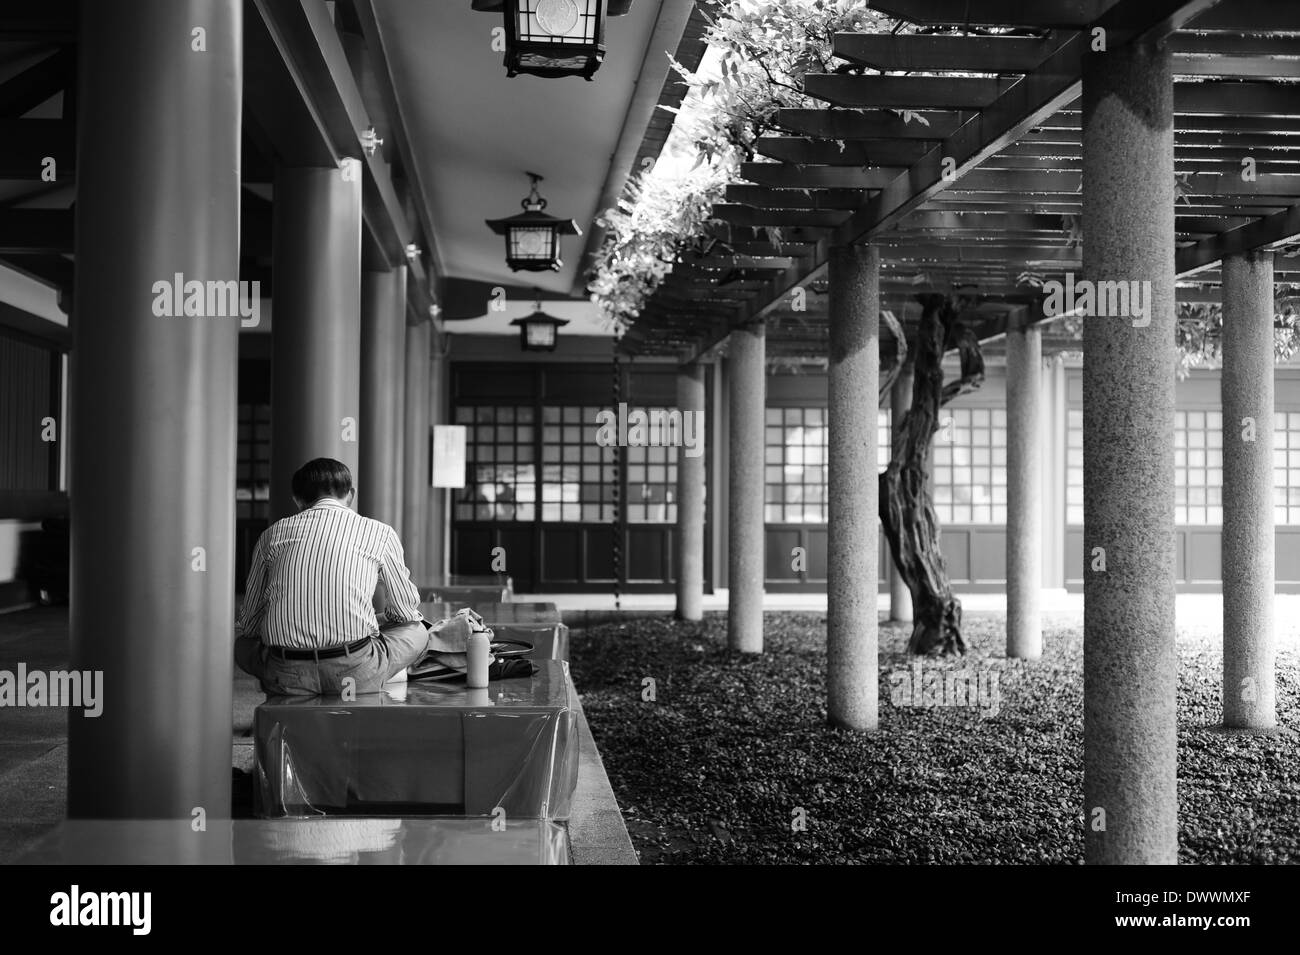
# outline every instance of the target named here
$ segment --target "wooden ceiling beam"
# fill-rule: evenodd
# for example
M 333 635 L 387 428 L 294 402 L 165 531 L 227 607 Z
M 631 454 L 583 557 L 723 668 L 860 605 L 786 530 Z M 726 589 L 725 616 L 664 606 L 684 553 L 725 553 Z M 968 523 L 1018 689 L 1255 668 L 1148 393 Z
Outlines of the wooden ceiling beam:
M 993 104 L 959 129 L 948 141 L 939 145 L 862 206 L 834 237 L 836 243 L 850 244 L 891 227 L 939 192 L 960 182 L 960 178 L 1061 107 L 1079 96 L 1082 57 L 1087 47 L 1086 38 L 1077 34 L 1061 44 L 1040 70 L 1021 79 Z M 950 177 L 950 161 L 957 178 Z
M 836 33 L 833 39 L 833 53 L 842 59 L 882 71 L 920 72 L 945 71 L 1014 74 L 1027 73 L 1038 67 L 1055 47 L 1048 37 L 1034 37 Z
M 1230 255 L 1253 250 L 1300 236 L 1300 203 L 1283 211 L 1216 234 L 1193 245 L 1177 249 L 1175 256 L 1176 273 L 1181 276 L 1193 273 Z
M 1015 26 L 1060 29 L 1079 29 L 1096 21 L 1113 4 L 1115 0 L 1036 0 L 1030 3 L 1023 0 L 875 0 L 872 7 L 888 15 L 924 25 Z
M 842 224 L 851 214 L 847 211 L 791 209 L 764 209 L 746 205 L 728 204 L 715 204 L 712 213 L 713 217 L 732 224 L 753 228 L 795 226 L 806 228 L 817 228 L 832 229 Z
M 1196 132 L 1204 134 L 1229 136 L 1240 133 L 1286 136 L 1297 136 L 1297 125 L 1292 118 L 1243 114 L 1201 114 L 1193 112 L 1176 112 L 1174 120 L 1175 136 L 1182 132 Z M 1076 104 L 1063 108 L 1052 116 L 1044 119 L 1036 128 L 1054 134 L 1066 130 L 1080 131 L 1081 116 Z M 1190 83 L 1175 84 L 1175 99 L 1179 96 L 1178 90 L 1189 88 Z
M 1282 152 L 1300 147 L 1300 122 L 1290 132 L 1267 133 L 1209 133 L 1189 131 L 1175 132 L 1175 153 L 1183 155 L 1209 150 L 1226 154 L 1249 149 Z M 1072 133 L 1052 133 L 1028 134 L 1016 143 L 1007 147 L 998 155 L 1058 155 L 1081 156 L 1081 134 L 1076 131 Z
M 949 186 L 948 192 L 953 194 L 978 192 L 1005 193 L 1011 196 L 1042 193 L 1075 194 L 1081 192 L 1082 174 L 1075 170 L 1029 169 L 1001 169 L 980 167 Z M 1300 175 L 1260 172 L 1253 181 L 1243 180 L 1239 172 L 1228 173 L 1201 173 L 1190 176 L 1188 196 L 1230 196 L 1279 197 L 1300 196 Z
M 805 240 L 800 241 L 786 238 L 778 246 L 766 240 L 737 240 L 726 244 L 735 255 L 760 257 L 781 256 L 789 256 L 792 260 L 807 259 L 815 248 L 815 243 Z
M 962 217 L 991 222 L 1003 220 L 1010 224 L 1004 227 L 993 225 L 968 225 L 950 226 L 941 224 L 942 218 L 961 214 L 927 210 L 910 217 L 896 229 L 880 234 L 880 241 L 894 242 L 896 237 L 919 239 L 930 237 L 958 240 L 969 238 L 1010 237 L 1015 241 L 1038 241 L 1045 237 L 1062 237 L 1067 233 L 1062 217 L 1048 214 L 1014 213 L 1001 214 L 981 213 Z M 914 216 L 921 216 L 917 223 L 913 224 Z
M 1188 28 L 1199 32 L 1222 31 L 1232 34 L 1254 33 L 1277 34 L 1300 34 L 1300 5 L 1290 2 L 1279 3 L 1274 0 L 1230 0 L 1201 14 L 1189 24 Z
M 782 270 L 790 267 L 797 261 L 791 256 L 770 255 L 766 256 L 744 255 L 714 255 L 702 257 L 692 257 L 686 261 L 693 265 L 701 268 L 734 269 L 746 270 L 753 269 L 767 269 Z
M 961 112 L 939 111 L 915 111 L 916 115 L 909 120 L 892 111 L 873 109 L 817 109 L 786 108 L 777 110 L 773 122 L 778 127 L 806 135 L 829 140 L 872 139 L 932 140 L 937 141 L 947 138 L 970 116 Z
M 858 76 L 847 74 L 808 74 L 803 82 L 806 94 L 841 107 L 870 108 L 966 110 L 986 108 L 1006 91 L 1013 81 L 999 79 L 920 76 Z
M 75 179 L 76 157 L 76 137 L 75 122 L 58 119 L 0 119 L 0 179 L 42 181 L 47 159 L 53 159 L 57 183 L 70 183 Z
M 993 247 L 986 248 L 970 244 L 945 243 L 939 244 L 900 245 L 882 246 L 882 258 L 895 262 L 910 262 L 921 259 L 958 264 L 976 264 L 989 263 L 1017 266 L 1025 262 L 1057 262 L 1063 264 L 1082 264 L 1082 249 L 1059 246 L 1042 246 L 1028 245 Z
M 69 254 L 74 252 L 74 230 L 72 210 L 56 209 L 22 209 L 9 208 L 0 210 L 0 255 L 23 254 L 34 255 Z
M 7 42 L 74 43 L 77 39 L 77 0 L 42 0 L 38 3 L 6 3 L 0 10 L 0 34 Z
M 911 141 L 870 140 L 845 141 L 842 146 L 834 141 L 797 137 L 766 136 L 757 140 L 755 146 L 757 153 L 789 163 L 807 165 L 846 166 L 857 167 L 906 166 L 915 161 L 927 151 L 926 143 Z
M 848 210 L 858 209 L 862 201 L 862 191 L 853 189 L 777 189 L 739 184 L 728 185 L 725 194 L 727 202 L 769 209 Z
M 757 184 L 778 188 L 831 188 L 878 189 L 893 181 L 906 167 L 886 167 L 866 169 L 843 166 L 798 166 L 791 164 L 746 162 L 741 164 L 740 173 L 741 178 Z
M 1180 32 L 1170 37 L 1169 44 L 1177 64 L 1179 56 L 1208 54 L 1254 56 L 1300 56 L 1300 38 L 1266 34 L 1235 34 Z
M 1259 116 L 1300 118 L 1300 86 L 1292 84 L 1224 80 L 1174 84 L 1174 110 L 1176 114 L 1189 115 L 1234 116 Z
M 75 49 L 69 46 L 57 50 L 38 62 L 0 84 L 0 117 L 18 117 L 40 105 L 67 88 L 69 84 L 75 81 L 76 69 Z M 12 39 L 7 35 L 1 34 L 7 40 Z
M 1297 61 L 1277 58 L 1270 55 L 1241 55 L 1210 53 L 1206 54 L 1183 54 L 1174 56 L 1172 69 L 1175 76 L 1257 77 L 1262 78 L 1293 78 L 1297 72 Z

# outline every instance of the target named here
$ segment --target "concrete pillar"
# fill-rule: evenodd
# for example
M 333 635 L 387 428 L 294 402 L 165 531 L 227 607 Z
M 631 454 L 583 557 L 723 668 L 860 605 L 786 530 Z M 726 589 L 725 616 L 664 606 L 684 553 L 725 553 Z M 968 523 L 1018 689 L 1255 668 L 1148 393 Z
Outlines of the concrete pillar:
M 828 390 L 828 564 L 827 671 L 828 714 L 831 724 L 855 730 L 875 730 L 878 725 L 878 564 L 879 554 L 877 437 L 879 370 L 879 249 L 873 246 L 834 246 L 829 255 L 829 334 L 830 354 Z
M 426 576 L 425 555 L 429 492 L 429 400 L 431 324 L 425 321 L 406 329 L 404 472 L 404 507 L 400 532 L 407 563 L 417 584 L 432 583 Z
M 876 605 L 879 601 L 879 486 L 876 480 L 879 453 L 876 447 L 880 373 L 880 250 L 873 246 L 835 246 L 829 258 L 831 288 L 831 361 L 828 385 L 828 461 L 829 465 L 827 563 L 827 707 L 831 724 L 857 730 L 873 730 L 878 726 L 878 678 Z
M 720 519 L 709 519 L 711 515 L 721 515 L 727 511 L 729 450 L 728 426 L 729 422 L 728 394 L 729 390 L 725 362 L 714 363 L 706 404 L 711 410 L 708 425 L 715 437 L 707 457 L 710 462 L 707 475 L 706 508 L 706 525 L 709 529 L 709 544 L 710 566 L 708 575 L 715 587 L 726 587 L 727 564 L 729 551 L 728 536 L 728 521 Z
M 1084 275 L 1086 280 L 1136 282 L 1149 312 L 1144 316 L 1092 315 L 1084 319 L 1083 418 L 1084 466 L 1085 715 L 1084 720 L 1085 858 L 1091 864 L 1174 864 L 1177 858 L 1175 589 L 1173 424 L 1174 418 L 1174 252 L 1173 97 L 1168 46 L 1137 44 L 1086 55 L 1083 77 L 1083 157 Z
M 394 527 L 400 527 L 400 470 L 403 422 L 405 358 L 406 269 L 404 265 L 388 271 L 367 271 L 362 274 L 361 297 L 362 301 L 360 463 L 357 479 L 359 512 Z
M 674 565 L 676 572 L 676 617 L 683 620 L 697 621 L 702 619 L 702 605 L 704 578 L 705 456 L 705 410 L 704 367 L 698 361 L 679 365 L 677 373 L 677 405 L 682 414 L 684 428 L 688 419 L 693 422 L 691 432 L 698 443 L 689 455 L 685 447 L 678 447 L 677 454 L 676 549 Z
M 1231 256 L 1223 260 L 1223 320 L 1221 393 L 1223 416 L 1223 508 L 1222 553 L 1224 641 L 1224 727 L 1230 729 L 1269 730 L 1276 727 L 1274 603 L 1275 582 L 1273 493 L 1274 321 L 1273 256 L 1267 252 Z
M 272 384 L 271 516 L 273 520 L 295 513 L 290 487 L 293 473 L 311 458 L 330 457 L 347 464 L 355 479 L 359 468 L 361 341 L 360 296 L 361 226 L 361 174 L 344 159 L 345 168 L 279 168 L 276 175 L 273 218 L 274 317 L 273 321 Z
M 914 381 L 914 365 L 909 361 L 903 368 L 891 387 L 891 408 L 892 432 L 895 436 L 899 433 L 904 417 L 910 410 L 912 402 Z M 889 559 L 890 620 L 900 622 L 911 622 L 913 618 L 913 610 L 910 590 L 898 571 L 891 553 Z
M 1040 603 L 1042 568 L 1042 528 L 1041 327 L 1036 324 L 1025 324 L 1018 328 L 1009 328 L 1007 335 L 1007 514 L 1006 537 L 1007 623 L 1007 654 L 1008 658 L 1039 659 L 1042 653 L 1042 633 Z
M 445 554 L 447 539 L 447 507 L 448 489 L 431 487 L 427 474 L 424 482 L 427 507 L 425 515 L 424 576 L 431 581 L 439 579 L 446 573 Z M 441 356 L 445 338 L 430 325 L 430 349 L 433 356 L 429 365 L 429 416 L 427 432 L 436 424 L 445 423 L 445 402 L 448 365 L 446 358 Z
M 1043 411 L 1040 416 L 1043 435 L 1041 439 L 1046 450 L 1044 460 L 1042 541 L 1043 553 L 1042 587 L 1060 592 L 1065 589 L 1066 465 L 1068 434 L 1068 413 L 1066 397 L 1067 376 L 1063 358 L 1058 355 L 1048 360 L 1045 365 L 1042 386 Z
M 407 307 L 404 303 L 402 314 L 399 345 L 401 368 L 396 410 L 397 426 L 397 439 L 393 460 L 396 471 L 393 476 L 394 486 L 393 497 L 396 517 L 393 526 L 401 536 L 406 505 L 406 480 L 407 428 L 406 417 L 407 413 L 406 400 L 407 352 L 409 341 L 407 322 Z M 403 303 L 407 302 L 407 285 L 410 281 L 409 272 L 403 286 Z
M 75 301 L 71 371 L 71 669 L 102 674 L 97 717 L 69 708 L 68 813 L 73 818 L 191 819 L 197 807 L 212 821 L 230 817 L 230 795 L 238 315 L 191 287 L 195 312 L 173 309 L 187 283 L 238 281 L 243 7 L 237 0 L 141 0 L 88 4 L 81 10 Z M 206 53 L 191 52 L 191 31 L 196 23 L 206 28 Z
M 751 653 L 763 651 L 763 604 L 765 573 L 764 478 L 765 382 L 765 325 L 761 324 L 732 330 L 728 342 L 729 385 L 729 464 L 728 641 L 731 649 Z

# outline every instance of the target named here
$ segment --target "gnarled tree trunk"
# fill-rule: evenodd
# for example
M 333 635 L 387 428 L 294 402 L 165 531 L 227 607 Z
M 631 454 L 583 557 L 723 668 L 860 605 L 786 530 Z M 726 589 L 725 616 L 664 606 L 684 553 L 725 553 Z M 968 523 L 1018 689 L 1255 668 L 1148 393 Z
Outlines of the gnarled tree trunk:
M 880 476 L 880 517 L 897 569 L 911 592 L 915 625 L 909 643 L 909 653 L 923 655 L 959 655 L 967 648 L 961 633 L 961 603 L 953 594 L 939 543 L 939 526 L 927 477 L 934 435 L 940 424 L 939 409 L 957 396 L 977 389 L 983 382 L 984 364 L 977 337 L 959 321 L 958 312 L 945 295 L 918 296 L 922 309 L 915 359 L 912 407 L 895 433 L 889 465 Z M 941 364 L 946 349 L 957 347 L 961 364 L 961 378 L 944 386 Z

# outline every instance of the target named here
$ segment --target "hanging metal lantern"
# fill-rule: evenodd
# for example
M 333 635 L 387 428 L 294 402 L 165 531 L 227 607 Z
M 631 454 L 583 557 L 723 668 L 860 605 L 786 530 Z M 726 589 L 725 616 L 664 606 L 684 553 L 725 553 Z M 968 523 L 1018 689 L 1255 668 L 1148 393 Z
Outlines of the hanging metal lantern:
M 504 60 L 508 77 L 525 74 L 548 78 L 579 75 L 590 81 L 601 64 L 605 53 L 604 34 L 606 17 L 629 13 L 632 0 L 560 0 L 473 0 L 473 9 L 504 12 L 506 43 Z
M 567 320 L 559 319 L 540 311 L 540 303 L 536 303 L 534 312 L 526 317 L 515 319 L 509 324 L 520 326 L 522 351 L 554 351 L 557 344 L 558 330 L 561 326 L 569 324 Z
M 555 217 L 544 213 L 547 203 L 538 193 L 537 184 L 543 177 L 530 172 L 531 187 L 529 195 L 521 202 L 525 212 L 507 218 L 484 221 L 494 232 L 505 237 L 507 265 L 514 271 L 558 271 L 563 265 L 560 255 L 560 235 L 582 235 L 576 222 Z
M 522 73 L 548 78 L 576 75 L 590 80 L 604 58 L 604 0 L 507 0 L 505 7 L 506 43 L 505 64 L 509 78 Z

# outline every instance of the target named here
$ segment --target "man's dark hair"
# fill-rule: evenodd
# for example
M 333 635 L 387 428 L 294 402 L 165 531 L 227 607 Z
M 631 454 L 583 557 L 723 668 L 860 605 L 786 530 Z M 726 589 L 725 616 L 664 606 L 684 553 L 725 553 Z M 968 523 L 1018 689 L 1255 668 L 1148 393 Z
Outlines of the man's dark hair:
M 293 476 L 291 486 L 294 497 L 308 505 L 313 504 L 326 495 L 344 499 L 353 486 L 351 472 L 344 463 L 330 458 L 317 458 L 308 462 L 298 469 Z

